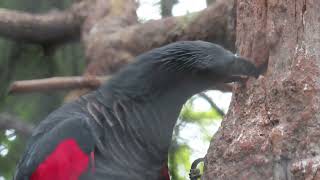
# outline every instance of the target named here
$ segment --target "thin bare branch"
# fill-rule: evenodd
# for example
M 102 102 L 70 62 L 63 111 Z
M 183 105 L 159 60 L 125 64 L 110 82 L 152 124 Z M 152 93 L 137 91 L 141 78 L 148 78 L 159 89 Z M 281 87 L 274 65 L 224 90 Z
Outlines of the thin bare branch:
M 199 96 L 206 100 L 211 106 L 213 108 L 222 116 L 225 116 L 224 110 L 223 112 L 213 101 L 207 94 L 203 93 L 199 93 Z
M 30 136 L 32 133 L 33 128 L 34 130 L 34 126 L 23 121 L 23 120 L 16 116 L 12 115 L 8 113 L 0 113 L 0 130 L 12 129 L 16 130 L 17 133 L 22 135 L 26 137 Z
M 89 88 L 94 89 L 98 87 L 105 81 L 110 78 L 107 76 L 100 77 L 88 76 L 76 76 L 72 77 L 56 77 L 48 78 L 44 79 L 32 80 L 17 81 L 11 84 L 9 88 L 9 92 L 10 94 L 17 93 L 38 92 L 45 92 L 50 91 L 65 90 L 72 89 Z
M 70 77 L 55 77 L 42 79 L 32 80 L 25 80 L 13 82 L 9 88 L 8 92 L 9 94 L 20 93 L 41 92 L 56 91 L 61 90 L 80 89 L 84 88 L 95 89 L 99 87 L 104 83 L 111 77 L 109 76 L 74 76 Z M 231 92 L 232 90 L 232 85 L 230 84 L 220 84 L 215 86 L 211 89 L 218 90 L 225 92 Z

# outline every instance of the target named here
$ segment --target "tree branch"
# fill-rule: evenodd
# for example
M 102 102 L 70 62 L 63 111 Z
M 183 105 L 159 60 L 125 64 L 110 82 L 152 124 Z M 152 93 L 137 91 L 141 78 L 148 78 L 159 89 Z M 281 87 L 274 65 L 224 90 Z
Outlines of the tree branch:
M 81 76 L 79 77 L 76 76 L 72 77 L 55 77 L 43 79 L 35 80 L 33 80 L 17 81 L 11 84 L 8 91 L 10 94 L 17 93 L 38 92 L 54 91 L 61 90 L 73 89 L 88 88 L 94 89 L 97 88 L 105 81 L 110 78 L 108 76 L 102 77 L 85 76 Z
M 16 130 L 18 134 L 20 134 L 27 137 L 31 135 L 34 128 L 34 126 L 30 124 L 24 122 L 24 121 L 17 117 L 9 114 L 7 113 L 1 113 L 0 116 L 0 128 L 1 130 L 12 129 Z
M 222 117 L 225 116 L 224 110 L 223 112 L 213 101 L 208 95 L 202 92 L 203 93 L 199 93 L 199 96 L 206 100 L 211 106 L 213 108 L 219 113 Z
M 160 12 L 162 17 L 170 17 L 172 16 L 172 12 L 173 6 L 179 1 L 175 0 L 160 0 L 160 6 L 161 12 Z
M 97 69 L 93 69 L 92 68 L 93 72 L 89 72 L 90 70 L 84 73 L 87 74 L 96 76 L 101 75 L 108 75 L 112 74 L 117 71 L 120 67 L 129 62 L 133 57 L 129 52 L 123 51 L 123 49 L 120 45 L 121 39 L 126 39 L 126 34 L 122 34 L 121 33 L 122 37 L 117 36 L 118 31 L 124 30 L 133 25 L 138 23 L 138 19 L 136 14 L 137 4 L 137 0 L 119 0 L 115 1 L 97 0 L 95 7 L 95 12 L 89 15 L 84 24 L 83 28 L 82 37 L 85 47 L 85 53 L 87 58 L 87 62 L 92 63 L 98 63 L 92 66 L 98 65 Z
M 213 5 L 200 12 L 187 15 L 180 17 L 170 17 L 158 20 L 149 21 L 143 24 L 139 24 L 120 29 L 112 33 L 106 33 L 103 31 L 95 31 L 95 38 L 89 39 L 86 42 L 86 54 L 89 63 L 85 72 L 85 74 L 95 75 L 110 74 L 115 72 L 123 65 L 132 60 L 135 56 L 152 49 L 180 40 L 204 40 L 213 42 L 221 45 L 230 50 L 234 50 L 235 40 L 235 27 L 233 4 L 233 0 L 218 0 Z
M 47 44 L 56 44 L 80 39 L 80 28 L 84 20 L 84 9 L 88 8 L 88 5 L 86 1 L 84 1 L 74 4 L 69 10 L 61 12 L 53 12 L 45 14 L 39 15 L 29 14 L 31 13 L 20 12 L 12 10 L 0 9 L 0 36 L 11 39 L 30 43 Z
M 13 82 L 10 86 L 8 92 L 10 94 L 21 93 L 40 92 L 44 92 L 61 90 L 80 89 L 84 88 L 95 89 L 99 87 L 109 79 L 110 79 L 110 76 L 96 76 L 98 77 L 92 76 L 74 76 L 72 77 L 55 77 L 42 79 L 32 80 L 25 80 Z M 212 89 L 215 90 L 219 90 L 225 92 L 231 92 L 232 90 L 232 85 L 230 84 L 218 84 L 220 85 L 213 86 Z

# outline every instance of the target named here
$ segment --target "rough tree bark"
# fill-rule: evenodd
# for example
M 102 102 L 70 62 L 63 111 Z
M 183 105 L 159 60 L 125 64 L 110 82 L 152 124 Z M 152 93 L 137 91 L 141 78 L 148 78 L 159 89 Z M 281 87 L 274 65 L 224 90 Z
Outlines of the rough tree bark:
M 257 80 L 251 80 L 247 82 L 246 87 L 237 86 L 234 90 L 234 94 L 229 112 L 223 121 L 221 127 L 211 143 L 205 162 L 205 179 L 246 179 L 272 179 L 276 180 L 295 179 L 320 179 L 320 130 L 319 105 L 320 95 L 319 91 L 320 85 L 320 53 L 319 49 L 320 45 L 320 0 L 296 0 L 292 1 L 284 0 L 261 0 L 257 1 L 237 0 L 237 39 L 236 44 L 239 50 L 240 54 L 254 59 L 258 65 L 268 63 L 266 73 Z

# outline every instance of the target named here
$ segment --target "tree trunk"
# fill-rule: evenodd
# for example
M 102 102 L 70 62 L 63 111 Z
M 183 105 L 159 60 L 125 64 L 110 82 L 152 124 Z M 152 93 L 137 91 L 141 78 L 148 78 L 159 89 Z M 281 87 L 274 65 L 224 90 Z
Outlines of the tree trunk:
M 179 1 L 175 0 L 161 0 L 160 3 L 160 10 L 161 10 L 160 12 L 162 17 L 170 17 L 172 16 L 172 12 L 173 6 Z
M 236 45 L 240 54 L 255 60 L 256 64 L 266 64 L 268 70 L 257 80 L 250 79 L 245 86 L 238 85 L 234 90 L 234 94 L 229 112 L 223 121 L 222 126 L 212 141 L 206 158 L 204 179 L 246 179 L 272 179 L 276 180 L 289 179 L 320 179 L 320 170 L 318 171 L 320 164 L 320 109 L 319 105 L 320 95 L 319 91 L 320 85 L 319 70 L 320 53 L 319 49 L 320 45 L 320 0 L 296 0 L 292 1 L 284 0 L 261 0 L 257 1 L 237 0 L 237 36 Z

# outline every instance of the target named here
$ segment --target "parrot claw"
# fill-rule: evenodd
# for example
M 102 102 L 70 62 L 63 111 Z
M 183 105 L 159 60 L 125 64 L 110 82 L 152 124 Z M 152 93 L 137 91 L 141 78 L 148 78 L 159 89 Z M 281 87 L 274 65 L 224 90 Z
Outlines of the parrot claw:
M 204 161 L 204 158 L 199 158 L 197 159 L 192 163 L 189 175 L 190 180 L 196 180 L 201 177 L 201 174 L 199 169 L 197 169 L 197 167 L 199 163 Z

